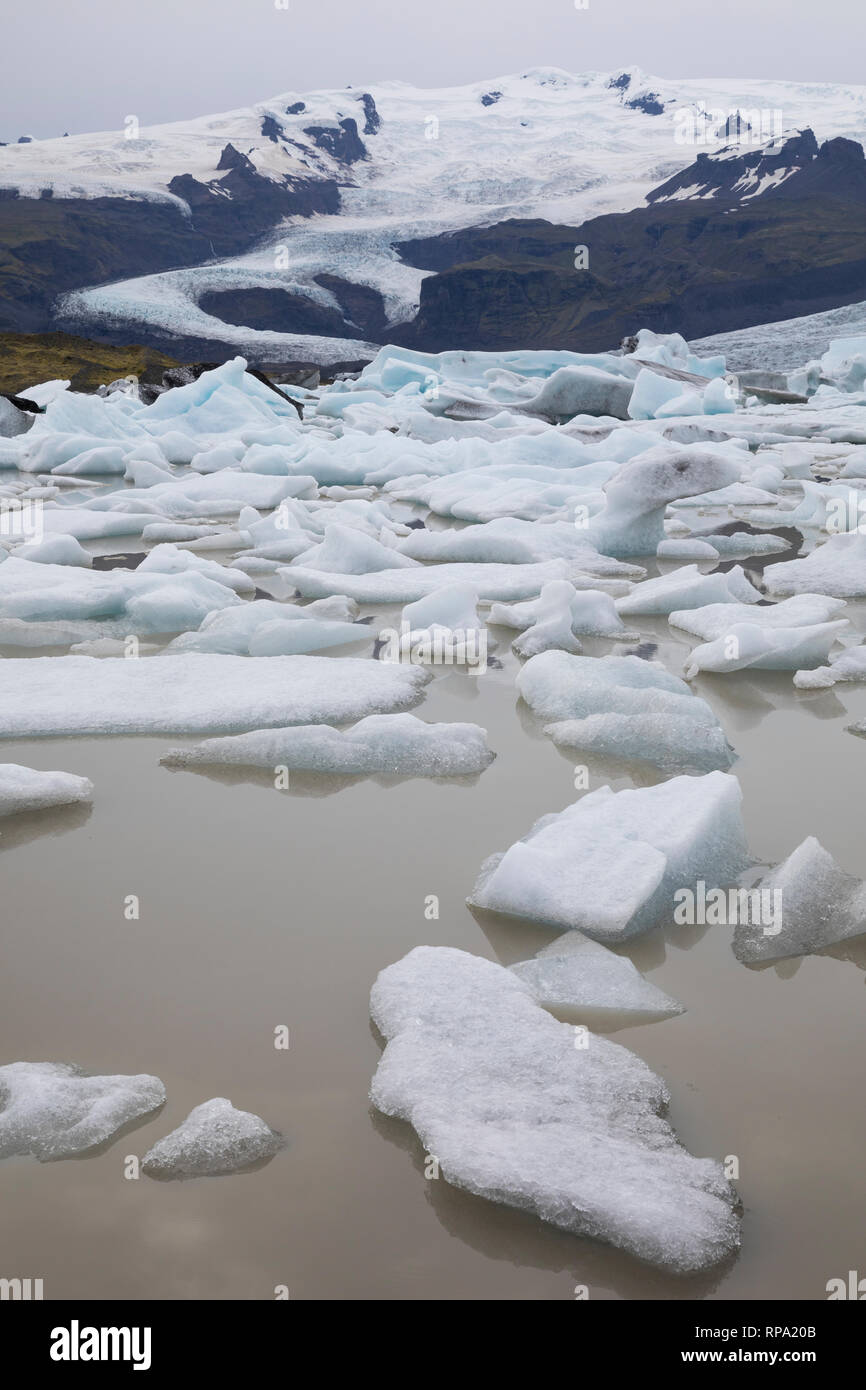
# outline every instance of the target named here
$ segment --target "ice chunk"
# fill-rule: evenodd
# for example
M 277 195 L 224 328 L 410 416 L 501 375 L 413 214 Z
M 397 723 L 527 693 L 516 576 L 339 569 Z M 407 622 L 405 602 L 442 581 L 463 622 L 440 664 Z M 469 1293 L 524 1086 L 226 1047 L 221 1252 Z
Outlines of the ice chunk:
M 3 709 L 2 737 L 100 733 L 206 733 L 323 722 L 349 722 L 374 712 L 394 711 L 417 703 L 430 674 L 416 667 L 351 658 L 328 659 L 312 656 L 261 657 L 252 668 L 246 657 L 193 653 L 162 659 L 106 661 L 81 655 L 0 660 L 0 703 Z
M 734 952 L 742 962 L 753 962 L 807 954 L 866 933 L 866 885 L 859 879 L 842 871 L 816 838 L 810 836 L 781 864 L 763 879 L 752 894 L 760 893 L 769 910 L 745 913 L 746 921 L 739 921 L 735 929 Z
M 342 732 L 324 725 L 314 725 L 255 731 L 231 737 L 210 739 L 190 749 L 173 749 L 160 760 L 167 766 L 230 765 L 272 768 L 355 776 L 383 774 L 402 776 L 447 777 L 479 773 L 493 761 L 494 755 L 487 747 L 486 731 L 475 724 L 428 724 L 409 713 L 388 715 L 371 715 Z
M 700 721 L 689 714 L 667 711 L 663 713 L 594 713 L 582 719 L 561 721 L 545 726 L 544 732 L 555 744 L 604 758 L 612 757 L 647 762 L 664 770 L 705 772 L 730 768 L 736 757 L 720 724 Z
M 747 865 L 747 852 L 740 808 L 742 795 L 736 778 L 715 770 L 701 777 L 679 776 L 657 786 L 613 793 L 608 785 L 586 795 L 560 813 L 542 817 L 522 840 L 484 862 L 470 902 L 478 906 L 564 928 L 578 929 L 594 939 L 616 942 L 650 928 L 672 910 L 674 889 L 691 886 L 700 878 L 713 887 L 732 881 Z
M 167 654 L 181 652 L 205 652 L 255 656 L 288 655 L 314 651 L 358 641 L 372 641 L 374 634 L 368 626 L 328 617 L 328 613 L 341 614 L 357 607 L 339 598 L 333 600 L 322 600 L 306 607 L 264 599 L 238 607 L 209 612 L 197 631 L 183 633 L 172 641 L 166 649 Z
M 227 1098 L 214 1098 L 194 1108 L 181 1125 L 149 1149 L 142 1160 L 142 1171 L 152 1176 L 166 1178 L 186 1178 L 238 1172 L 272 1157 L 284 1144 L 283 1136 L 272 1130 L 259 1116 L 235 1108 Z
M 535 563 L 558 558 L 571 560 L 585 572 L 597 575 L 631 579 L 644 577 L 644 569 L 602 555 L 587 543 L 573 523 L 565 521 L 547 521 L 542 525 L 516 517 L 504 517 L 458 529 L 439 530 L 415 529 L 399 544 L 399 552 L 420 561 Z
M 847 648 L 831 656 L 828 665 L 809 670 L 797 670 L 794 676 L 794 686 L 804 689 L 818 689 L 827 688 L 841 682 L 866 680 L 866 646 L 861 645 Z
M 664 538 L 664 515 L 667 504 L 694 495 L 721 488 L 738 481 L 742 468 L 731 450 L 712 450 L 703 445 L 692 445 L 677 449 L 665 444 L 647 450 L 624 465 L 605 486 L 605 507 L 589 519 L 584 535 L 588 542 L 603 552 L 617 556 L 652 554 Z
M 787 595 L 807 592 L 845 598 L 866 596 L 866 533 L 858 532 L 835 534 L 805 557 L 768 565 L 764 572 L 765 584 L 770 593 Z
M 708 540 L 697 537 L 685 537 L 681 538 L 668 538 L 659 543 L 656 553 L 658 558 L 717 563 L 720 558 L 720 551 L 713 546 Z
M 574 1234 L 603 1240 L 644 1260 L 683 1273 L 711 1267 L 736 1248 L 739 1238 L 734 1194 L 717 1161 L 694 1158 L 681 1148 L 663 1115 L 669 1097 L 664 1083 L 633 1052 L 590 1033 L 587 1048 L 576 1047 L 574 1029 L 541 1009 L 513 971 L 447 947 L 419 947 L 380 974 L 371 992 L 371 1017 L 388 1041 L 370 1090 L 374 1105 L 386 1114 L 410 1122 L 447 1182 L 503 1204 L 527 1211 Z
M 619 615 L 629 616 L 666 614 L 688 608 L 701 608 L 709 604 L 735 601 L 745 604 L 756 604 L 761 596 L 746 578 L 742 567 L 736 566 L 726 573 L 702 574 L 695 564 L 683 566 L 669 574 L 646 580 L 634 587 L 630 594 L 615 601 Z
M 0 816 L 83 802 L 88 802 L 92 799 L 93 784 L 89 779 L 60 771 L 41 771 L 17 764 L 0 763 Z
M 31 1156 L 43 1161 L 73 1156 L 97 1147 L 130 1122 L 159 1108 L 166 1101 L 163 1083 L 153 1075 L 90 1075 L 72 1064 L 19 1062 L 0 1067 L 0 1157 Z
M 538 595 L 547 581 L 570 576 L 566 561 L 557 560 L 536 564 L 482 564 L 460 563 L 425 566 L 420 564 L 410 569 L 386 570 L 358 575 L 336 574 L 329 577 L 326 573 L 299 567 L 285 567 L 278 573 L 304 597 L 324 597 L 339 592 L 361 603 L 388 604 L 413 602 L 441 588 L 455 584 L 467 584 L 477 591 L 480 599 L 516 600 Z
M 710 641 L 731 631 L 734 626 L 742 622 L 767 628 L 789 628 L 799 626 L 810 626 L 825 623 L 846 606 L 844 600 L 830 598 L 815 594 L 802 594 L 768 606 L 747 606 L 741 603 L 714 603 L 699 608 L 671 611 L 668 619 L 670 624 L 706 641 Z
M 520 407 L 528 413 L 538 415 L 558 424 L 581 414 L 627 419 L 631 413 L 629 406 L 634 383 L 620 375 L 605 371 L 593 366 L 582 365 L 559 368 L 545 381 L 538 393 Z
M 644 978 L 629 959 L 575 931 L 558 938 L 538 952 L 534 959 L 509 967 L 529 988 L 538 1002 L 552 1009 L 588 1013 L 612 1013 L 634 1015 L 643 1022 L 644 1016 L 665 1017 L 685 1012 L 682 1005 Z
M 195 572 L 216 583 L 225 585 L 241 595 L 251 595 L 255 590 L 255 586 L 248 576 L 240 571 L 201 557 L 188 550 L 180 550 L 175 544 L 156 544 L 138 567 L 138 574 L 160 574 L 175 575 Z
M 327 528 L 324 540 L 319 544 L 303 551 L 292 563 L 304 568 L 338 574 L 364 575 L 390 569 L 415 568 L 418 562 L 351 527 L 347 527 L 334 522 Z
M 518 691 L 537 717 L 551 721 L 543 731 L 556 742 L 605 754 L 645 760 L 665 768 L 692 768 L 703 771 L 728 768 L 734 756 L 713 711 L 705 701 L 694 697 L 685 682 L 667 672 L 659 663 L 647 662 L 635 656 L 591 658 L 551 651 L 532 658 L 517 676 Z
M 77 566 L 88 568 L 92 566 L 93 558 L 72 535 L 56 534 L 41 541 L 28 543 L 19 547 L 16 552 L 16 558 L 29 560 L 44 564 Z
M 792 628 L 784 628 L 746 623 L 735 624 L 722 636 L 709 643 L 695 647 L 685 662 L 684 674 L 688 681 L 702 671 L 727 673 L 747 668 L 770 670 L 796 670 L 801 667 L 818 665 L 827 659 L 830 648 L 849 624 L 847 619 L 832 622 Z

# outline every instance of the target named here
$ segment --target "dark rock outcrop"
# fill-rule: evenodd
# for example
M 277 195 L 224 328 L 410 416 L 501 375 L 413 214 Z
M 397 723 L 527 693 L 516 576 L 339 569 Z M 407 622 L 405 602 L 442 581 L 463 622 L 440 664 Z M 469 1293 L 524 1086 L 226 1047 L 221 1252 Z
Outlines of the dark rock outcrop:
M 343 118 L 334 126 L 312 126 L 304 128 L 304 133 L 312 138 L 317 146 L 337 160 L 349 165 L 367 157 L 367 150 L 359 135 L 357 125 L 353 118 Z

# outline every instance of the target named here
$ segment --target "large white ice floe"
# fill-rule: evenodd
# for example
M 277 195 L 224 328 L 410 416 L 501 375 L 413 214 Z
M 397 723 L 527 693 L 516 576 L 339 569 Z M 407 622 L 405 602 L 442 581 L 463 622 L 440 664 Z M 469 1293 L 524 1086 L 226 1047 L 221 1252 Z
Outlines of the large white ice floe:
M 666 770 L 725 771 L 734 761 L 734 752 L 708 703 L 694 696 L 686 683 L 659 664 L 633 656 L 592 658 L 551 651 L 533 657 L 517 676 L 517 690 L 538 718 L 549 721 L 543 731 L 559 745 L 597 754 L 649 762 Z
M 749 963 L 807 954 L 866 933 L 866 883 L 843 871 L 815 837 L 810 836 L 782 863 L 766 876 L 752 894 L 760 893 L 770 910 L 746 913 L 735 929 L 734 952 L 741 961 Z
M 304 606 L 263 599 L 247 604 L 208 613 L 197 631 L 183 633 L 172 641 L 165 650 L 168 655 L 185 652 L 204 652 L 261 657 L 267 656 L 303 654 L 360 641 L 372 641 L 373 634 L 369 626 L 345 620 L 344 615 L 357 614 L 357 605 L 336 596 Z
M 429 724 L 408 713 L 368 716 L 343 732 L 323 724 L 251 731 L 244 734 L 207 740 L 191 749 L 173 749 L 160 760 L 166 765 L 177 767 L 231 765 L 353 776 L 380 775 L 447 777 L 481 773 L 496 756 L 488 749 L 486 731 L 477 725 L 465 723 Z
M 371 1097 L 378 1110 L 411 1123 L 427 1152 L 435 1155 L 445 1180 L 478 1196 L 529 1212 L 575 1235 L 599 1239 L 644 1260 L 681 1274 L 705 1269 L 726 1258 L 740 1243 L 735 1195 L 717 1161 L 692 1157 L 680 1146 L 664 1114 L 669 1098 L 665 1083 L 630 1051 L 598 1035 L 585 1034 L 586 1047 L 576 1046 L 574 1029 L 537 1005 L 525 984 L 510 970 L 452 948 L 419 947 L 379 974 L 371 994 L 371 1015 L 387 1043 L 372 1084 Z
M 826 623 L 788 628 L 746 623 L 734 623 L 725 634 L 708 643 L 694 647 L 684 665 L 684 675 L 689 681 L 703 671 L 724 674 L 748 668 L 768 670 L 789 670 L 818 665 L 826 660 L 833 645 L 850 625 L 846 618 Z
M 701 608 L 707 604 L 737 602 L 745 604 L 756 604 L 762 596 L 747 579 L 739 565 L 724 573 L 702 574 L 695 563 L 683 566 L 668 574 L 636 584 L 629 594 L 616 600 L 616 608 L 621 616 L 662 615 L 686 608 Z
M 616 1015 L 643 1022 L 652 1017 L 667 1017 L 684 1012 L 684 1007 L 641 975 L 629 959 L 588 938 L 578 931 L 571 931 L 556 939 L 537 953 L 533 959 L 509 967 L 527 985 L 538 1002 L 554 1010 L 591 1015 Z
M 562 559 L 535 564 L 454 563 L 426 566 L 420 564 L 407 569 L 390 569 L 358 575 L 330 574 L 301 567 L 285 567 L 279 571 L 280 576 L 304 597 L 324 597 L 337 593 L 350 597 L 361 603 L 386 604 L 414 602 L 439 589 L 455 584 L 468 584 L 476 590 L 480 599 L 516 600 L 536 596 L 548 580 L 569 577 L 570 566 Z
M 705 641 L 711 641 L 730 632 L 735 625 L 745 623 L 769 629 L 816 626 L 828 622 L 846 606 L 845 600 L 816 594 L 804 593 L 771 605 L 746 605 L 742 603 L 711 603 L 701 607 L 671 611 L 667 619 L 671 625 Z
M 83 1153 L 104 1143 L 127 1124 L 159 1108 L 166 1100 L 163 1083 L 153 1075 L 89 1075 L 73 1064 L 42 1062 L 17 1062 L 0 1067 L 0 1158 L 30 1155 L 42 1161 L 64 1158 Z
M 169 659 L 154 658 L 105 660 L 81 655 L 0 660 L 0 737 L 140 733 L 213 733 L 299 724 L 353 721 L 373 712 L 391 712 L 417 703 L 430 674 L 417 667 L 362 659 L 291 656 L 262 657 L 253 664 L 245 657 L 184 652 Z
M 185 1178 L 222 1175 L 241 1171 L 272 1157 L 285 1144 L 282 1136 L 273 1130 L 257 1115 L 235 1108 L 227 1098 L 218 1097 L 196 1106 L 181 1124 L 147 1151 L 142 1161 L 142 1171 L 156 1178 Z
M 42 771 L 11 763 L 0 763 L 0 817 L 26 812 L 91 801 L 94 788 L 90 779 L 61 771 Z
M 570 521 L 548 520 L 541 524 L 515 517 L 504 517 L 482 524 L 469 525 L 461 529 L 430 530 L 425 528 L 415 529 L 399 544 L 400 553 L 420 561 L 503 563 L 536 563 L 558 558 L 569 560 L 585 573 L 604 577 L 641 578 L 644 570 L 603 555 L 587 543 L 578 529 Z
M 619 941 L 648 929 L 672 913 L 674 890 L 692 886 L 700 879 L 713 888 L 731 882 L 747 866 L 748 858 L 741 812 L 742 793 L 735 778 L 718 770 L 702 776 L 680 776 L 656 786 L 614 793 L 608 785 L 587 794 L 563 811 L 540 818 L 522 840 L 485 861 L 469 902 L 473 905 L 563 928 L 578 929 L 597 941 Z
M 766 586 L 770 593 L 784 596 L 805 593 L 821 594 L 843 598 L 861 597 L 866 595 L 866 533 L 852 531 L 832 536 L 806 556 L 769 565 L 764 572 Z
M 140 634 L 181 631 L 189 627 L 197 627 L 210 612 L 240 604 L 242 600 L 231 586 L 232 572 L 213 564 L 206 575 L 194 564 L 178 573 L 164 572 L 156 563 L 152 569 L 136 570 L 115 569 L 106 571 L 37 563 L 11 556 L 0 567 L 0 618 L 21 620 L 35 623 L 109 618 L 126 621 L 128 631 Z M 213 576 L 225 572 L 226 582 Z

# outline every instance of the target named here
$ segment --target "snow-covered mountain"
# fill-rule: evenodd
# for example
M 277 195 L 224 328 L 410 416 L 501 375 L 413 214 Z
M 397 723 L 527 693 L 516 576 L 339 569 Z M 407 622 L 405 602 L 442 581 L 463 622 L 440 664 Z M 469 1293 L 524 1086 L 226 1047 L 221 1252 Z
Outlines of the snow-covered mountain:
M 140 128 L 132 116 L 115 132 L 0 147 L 0 326 L 38 330 L 57 325 L 88 334 L 184 345 L 188 352 L 243 348 L 260 359 L 354 360 L 368 357 L 395 326 L 411 322 L 418 312 L 423 282 L 431 274 L 394 247 L 521 218 L 578 227 L 587 220 L 640 208 L 654 189 L 658 200 L 702 198 L 735 175 L 761 195 L 778 164 L 780 184 L 799 163 L 777 164 L 794 131 L 812 130 L 815 148 L 838 137 L 861 142 L 866 136 L 866 87 L 729 80 L 669 80 L 649 77 L 638 69 L 573 75 L 552 67 L 452 89 L 420 90 L 398 82 L 312 94 L 290 92 L 253 107 L 182 123 Z M 709 155 L 704 183 L 682 181 L 697 155 Z M 771 127 L 774 135 L 764 154 L 750 147 Z M 733 155 L 713 160 L 717 146 L 729 146 L 736 135 Z M 754 162 L 727 168 L 728 157 Z

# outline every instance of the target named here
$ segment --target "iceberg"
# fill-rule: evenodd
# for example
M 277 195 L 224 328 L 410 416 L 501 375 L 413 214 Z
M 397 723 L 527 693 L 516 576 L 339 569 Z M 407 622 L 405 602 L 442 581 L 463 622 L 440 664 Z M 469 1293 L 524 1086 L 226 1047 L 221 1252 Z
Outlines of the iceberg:
M 846 532 L 830 536 L 828 540 L 804 557 L 769 565 L 764 572 L 765 583 L 769 593 L 783 595 L 810 593 L 845 598 L 866 597 L 866 532 Z
M 643 977 L 627 957 L 619 955 L 574 930 L 556 939 L 537 953 L 534 959 L 517 963 L 509 967 L 528 988 L 539 1003 L 553 1010 L 590 1014 L 613 1014 L 630 1016 L 635 1021 L 645 1022 L 650 1018 L 670 1017 L 684 1012 L 683 1006 Z
M 29 1155 L 43 1162 L 75 1156 L 98 1147 L 131 1122 L 159 1108 L 166 1101 L 163 1083 L 153 1075 L 90 1075 L 72 1064 L 16 1062 L 0 1067 L 0 1158 Z
M 747 866 L 748 857 L 741 812 L 742 795 L 737 780 L 728 773 L 713 771 L 700 777 L 679 776 L 656 786 L 614 793 L 608 785 L 589 793 L 561 812 L 541 817 L 522 840 L 486 860 L 469 901 L 471 905 L 561 928 L 577 929 L 596 941 L 620 941 L 651 928 L 672 911 L 675 890 L 702 880 L 713 888 L 733 881 Z
M 209 739 L 190 749 L 171 749 L 160 761 L 170 767 L 229 765 L 355 776 L 382 775 L 429 777 L 450 777 L 481 773 L 496 756 L 488 749 L 486 731 L 477 725 L 455 723 L 429 724 L 410 714 L 369 715 L 344 732 L 322 724 L 252 731 L 236 736 Z
M 0 702 L 3 708 L 2 737 L 14 737 L 91 734 L 172 733 L 203 734 L 299 724 L 351 722 L 373 712 L 389 712 L 417 704 L 430 675 L 418 667 L 352 658 L 293 656 L 262 657 L 252 666 L 246 657 L 192 653 L 163 658 L 107 660 L 79 655 L 0 660 Z
M 747 668 L 767 670 L 796 670 L 801 667 L 818 665 L 827 659 L 830 648 L 850 624 L 846 618 L 837 621 L 814 625 L 789 628 L 743 623 L 734 624 L 724 636 L 694 648 L 684 664 L 684 677 L 691 681 L 701 672 L 728 673 Z
M 481 1197 L 528 1212 L 575 1235 L 599 1239 L 645 1261 L 683 1274 L 709 1268 L 734 1251 L 739 1242 L 736 1197 L 717 1161 L 692 1157 L 680 1146 L 664 1114 L 669 1097 L 664 1083 L 632 1052 L 604 1038 L 587 1033 L 587 1047 L 576 1046 L 574 1028 L 555 1019 L 535 1002 L 526 985 L 511 971 L 450 947 L 419 947 L 380 974 L 371 993 L 371 1018 L 388 1041 L 372 1083 L 371 1098 L 377 1110 L 410 1123 L 446 1181 Z
M 666 770 L 705 772 L 729 768 L 735 756 L 709 704 L 693 695 L 687 684 L 660 665 L 635 656 L 590 658 L 552 651 L 533 657 L 517 676 L 518 691 L 537 717 L 549 721 L 543 732 L 557 744 L 609 756 L 646 761 Z
M 801 689 L 825 689 L 841 682 L 866 680 L 866 646 L 861 645 L 847 648 L 830 656 L 829 664 L 812 669 L 796 670 L 794 677 L 794 685 Z
M 91 801 L 94 788 L 90 779 L 59 771 L 41 771 L 17 764 L 0 763 L 0 816 L 4 816 Z
M 675 610 L 668 614 L 669 624 L 707 642 L 726 634 L 740 622 L 767 628 L 789 628 L 824 624 L 846 606 L 845 601 L 816 594 L 805 593 L 768 606 L 760 605 L 747 606 L 742 603 L 713 603 L 694 609 Z
M 782 911 L 772 914 L 773 922 L 763 926 L 752 921 L 739 922 L 735 928 L 734 951 L 740 962 L 751 963 L 807 954 L 866 933 L 866 885 L 859 879 L 842 871 L 815 837 L 810 836 L 781 864 L 759 883 L 761 895 L 776 895 Z
M 142 1171 L 150 1176 L 162 1178 L 185 1178 L 221 1175 L 238 1172 L 271 1158 L 284 1144 L 283 1136 L 272 1130 L 259 1116 L 235 1108 L 227 1098 L 218 1097 L 195 1107 L 181 1124 L 146 1152 L 141 1165 Z
M 681 567 L 669 574 L 646 580 L 634 587 L 630 594 L 616 600 L 617 611 L 621 616 L 666 615 L 676 610 L 691 608 L 702 608 L 709 604 L 737 602 L 744 604 L 757 604 L 761 596 L 746 578 L 742 567 L 736 566 L 726 573 L 702 574 L 695 563 Z
M 731 450 L 712 450 L 703 445 L 692 445 L 677 449 L 667 445 L 656 445 L 623 465 L 604 488 L 604 508 L 590 517 L 584 534 L 588 542 L 599 550 L 617 557 L 655 553 L 660 542 L 665 539 L 664 518 L 667 505 L 678 500 L 723 488 L 739 480 L 742 468 Z
M 429 566 L 419 565 L 410 569 L 391 569 L 359 575 L 329 574 L 305 568 L 284 567 L 278 573 L 304 597 L 317 598 L 340 593 L 360 603 L 379 604 L 412 603 L 448 585 L 467 584 L 477 591 L 479 599 L 514 600 L 537 596 L 548 580 L 569 577 L 569 566 L 565 561 L 555 560 L 537 564 L 497 564 L 447 563 Z

